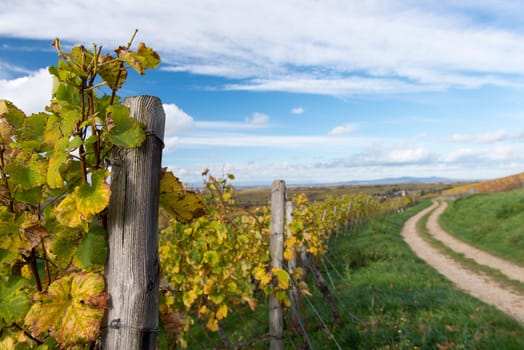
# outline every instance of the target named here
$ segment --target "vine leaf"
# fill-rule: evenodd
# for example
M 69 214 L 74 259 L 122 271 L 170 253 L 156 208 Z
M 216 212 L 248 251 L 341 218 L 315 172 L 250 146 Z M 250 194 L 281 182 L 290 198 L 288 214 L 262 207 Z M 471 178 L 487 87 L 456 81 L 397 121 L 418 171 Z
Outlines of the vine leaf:
M 56 219 L 62 224 L 68 227 L 74 228 L 81 226 L 83 222 L 82 218 L 80 214 L 77 210 L 75 197 L 73 195 L 69 195 L 64 198 L 56 208 Z
M 47 293 L 36 293 L 35 302 L 24 319 L 33 336 L 38 336 L 48 331 L 55 337 L 62 348 L 66 348 L 76 344 L 96 340 L 104 312 L 107 298 L 104 292 L 105 287 L 104 276 L 93 273 L 75 273 L 56 280 L 49 286 Z
M 108 252 L 108 245 L 106 237 L 106 232 L 101 226 L 92 226 L 84 240 L 81 242 L 75 257 L 75 264 L 86 270 L 88 270 L 99 267 L 104 265 L 106 261 Z
M 22 278 L 14 276 L 10 276 L 5 279 L 0 279 L 0 328 L 8 326 L 22 318 L 27 312 L 31 302 L 29 298 L 22 289 L 28 285 L 28 281 Z
M 138 44 L 137 52 L 134 52 L 128 48 L 122 46 L 115 50 L 119 58 L 120 59 L 125 62 L 131 67 L 136 70 L 139 74 L 143 75 L 146 69 L 156 68 L 160 63 L 160 58 L 157 52 L 147 46 L 142 42 Z
M 107 84 L 112 90 L 117 90 L 121 88 L 127 77 L 127 71 L 122 67 L 121 62 L 117 60 L 109 54 L 105 54 L 99 58 L 99 75 Z
M 25 117 L 26 119 L 25 113 L 15 106 L 12 102 L 5 100 L 0 100 L 0 117 L 5 118 L 10 125 L 14 128 L 17 129 L 22 127 Z
M 185 190 L 182 184 L 176 176 L 171 172 L 165 172 L 162 177 L 160 185 L 160 206 L 173 218 L 182 223 L 189 223 L 194 219 L 203 216 L 205 213 L 204 206 L 198 194 L 192 191 Z
M 8 251 L 14 253 L 22 253 L 27 251 L 30 249 L 30 245 L 28 241 L 23 239 L 19 231 L 19 226 L 16 220 L 16 215 L 10 212 L 9 208 L 2 206 L 0 209 L 0 235 L 2 238 L 0 241 L 0 248 Z
M 66 196 L 56 208 L 56 218 L 63 225 L 74 228 L 80 226 L 90 219 L 92 215 L 97 214 L 104 210 L 109 203 L 110 197 L 110 190 L 109 185 L 105 182 L 105 178 L 109 175 L 107 170 L 99 169 L 92 172 L 91 180 L 91 184 L 87 183 L 82 184 L 76 187 L 72 194 Z
M 75 189 L 74 194 L 75 196 L 77 209 L 84 219 L 88 218 L 92 215 L 96 214 L 104 210 L 109 203 L 110 197 L 110 190 L 109 186 L 105 181 L 109 174 L 109 172 L 103 169 L 92 171 L 91 184 L 86 183 L 81 185 Z
M 107 128 L 109 132 L 108 138 L 114 145 L 127 148 L 139 147 L 144 141 L 146 136 L 142 126 L 138 121 L 130 117 L 130 110 L 126 106 L 118 105 L 112 105 L 107 108 L 108 114 L 106 118 Z
M 60 188 L 64 186 L 64 180 L 60 173 L 60 167 L 65 163 L 68 158 L 68 154 L 64 152 L 57 151 L 50 157 L 47 172 L 47 182 L 51 188 Z

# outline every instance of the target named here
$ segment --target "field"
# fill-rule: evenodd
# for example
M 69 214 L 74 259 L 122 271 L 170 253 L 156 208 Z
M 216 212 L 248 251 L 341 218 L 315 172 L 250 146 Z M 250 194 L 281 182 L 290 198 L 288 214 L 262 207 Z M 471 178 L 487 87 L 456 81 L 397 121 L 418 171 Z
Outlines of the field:
M 313 349 L 524 349 L 524 330 L 517 322 L 495 309 L 457 290 L 446 280 L 415 256 L 401 238 L 400 231 L 404 221 L 430 203 L 425 202 L 405 212 L 375 220 L 358 231 L 343 234 L 330 244 L 330 252 L 320 264 L 324 275 L 335 297 L 343 319 L 343 325 L 334 326 L 332 317 L 322 295 L 315 289 L 309 303 L 303 302 L 308 340 Z M 189 340 L 190 348 L 200 348 L 221 347 L 224 335 L 234 344 L 237 339 L 247 345 L 241 348 L 267 349 L 267 325 L 264 321 L 267 310 L 262 308 L 254 315 L 238 312 L 224 321 L 222 337 L 200 331 L 192 333 Z M 299 349 L 307 341 L 295 332 L 287 331 L 285 343 L 286 349 Z M 254 342 L 246 342 L 255 335 L 262 335 Z M 291 324 L 288 314 L 287 325 Z
M 443 191 L 452 188 L 451 184 L 438 183 L 436 184 L 412 183 L 406 183 L 402 184 L 374 185 L 342 186 L 288 186 L 288 197 L 291 198 L 296 195 L 301 193 L 305 193 L 310 201 L 315 201 L 322 200 L 328 196 L 340 196 L 348 194 L 357 194 L 362 193 L 370 195 L 383 196 L 390 196 L 405 191 L 408 195 L 413 194 L 420 198 L 427 198 L 438 195 Z M 270 188 L 257 187 L 255 188 L 243 188 L 237 189 L 236 198 L 239 205 L 245 207 L 260 206 L 267 205 L 270 194 Z
M 482 194 L 467 197 L 451 202 L 448 209 L 441 218 L 441 224 L 446 230 L 470 244 L 480 248 L 524 266 L 524 232 L 522 226 L 524 219 L 524 188 L 512 191 L 496 193 L 488 195 Z

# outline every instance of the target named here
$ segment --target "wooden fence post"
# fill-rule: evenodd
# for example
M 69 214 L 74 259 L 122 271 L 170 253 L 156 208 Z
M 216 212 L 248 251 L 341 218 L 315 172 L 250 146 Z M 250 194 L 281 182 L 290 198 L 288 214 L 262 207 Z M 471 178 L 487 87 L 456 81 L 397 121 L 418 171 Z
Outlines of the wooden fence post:
M 285 221 L 286 231 L 286 238 L 289 239 L 292 235 L 290 228 L 290 225 L 293 219 L 293 202 L 290 200 L 286 200 L 286 206 L 285 211 L 286 217 Z M 296 284 L 292 281 L 293 285 L 290 294 L 290 299 L 293 317 L 296 324 L 296 320 L 298 313 L 297 303 L 298 297 L 298 288 Z M 297 252 L 295 248 L 292 248 L 293 256 L 287 263 L 288 271 L 291 273 L 296 269 L 297 265 Z
M 286 188 L 284 180 L 274 180 L 272 184 L 271 203 L 270 243 L 270 252 L 272 268 L 283 269 L 283 254 L 284 242 L 285 206 Z M 277 299 L 275 295 L 269 295 L 269 324 L 270 346 L 270 350 L 284 350 L 283 331 L 283 312 L 282 307 Z
M 108 228 L 109 254 L 105 269 L 105 274 L 109 298 L 108 308 L 104 322 L 102 345 L 105 350 L 127 349 L 125 350 L 156 349 L 156 334 L 159 328 L 158 311 L 159 268 L 158 243 L 158 217 L 160 172 L 165 122 L 165 116 L 160 99 L 150 96 L 137 96 L 124 99 L 124 104 L 130 108 L 131 116 L 144 124 L 147 137 L 141 147 L 130 149 L 117 149 L 111 175 L 111 197 L 108 212 Z

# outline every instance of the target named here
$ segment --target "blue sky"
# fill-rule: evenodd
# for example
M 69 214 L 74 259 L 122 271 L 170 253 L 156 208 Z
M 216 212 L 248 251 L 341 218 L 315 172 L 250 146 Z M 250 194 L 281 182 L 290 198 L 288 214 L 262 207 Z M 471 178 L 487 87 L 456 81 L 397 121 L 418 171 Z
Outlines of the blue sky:
M 208 168 L 216 175 L 232 171 L 237 177 L 236 184 L 270 184 L 273 179 L 281 178 L 292 184 L 323 183 L 405 176 L 437 176 L 458 179 L 481 179 L 498 177 L 524 171 L 524 25 L 520 17 L 524 10 L 523 1 L 483 0 L 372 1 L 358 0 L 283 0 L 279 1 L 209 0 L 116 1 L 0 0 L 0 98 L 9 99 L 29 113 L 41 111 L 49 101 L 51 79 L 45 68 L 58 62 L 51 41 L 57 36 L 65 46 L 96 43 L 110 49 L 127 42 L 135 28 L 139 29 L 137 39 L 156 49 L 162 57 L 162 66 L 143 77 L 133 76 L 121 92 L 123 96 L 149 94 L 162 98 L 167 118 L 164 161 L 185 183 L 201 183 L 201 170 Z

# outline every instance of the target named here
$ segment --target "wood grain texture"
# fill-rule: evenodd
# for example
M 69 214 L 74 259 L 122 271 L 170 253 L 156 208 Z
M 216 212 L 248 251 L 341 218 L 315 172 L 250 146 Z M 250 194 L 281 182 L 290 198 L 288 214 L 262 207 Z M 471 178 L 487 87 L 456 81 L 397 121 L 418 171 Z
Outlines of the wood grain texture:
M 285 228 L 285 210 L 286 188 L 284 180 L 275 180 L 272 185 L 271 204 L 270 242 L 270 254 L 272 263 L 272 267 L 282 269 L 283 265 L 284 232 Z M 283 331 L 283 312 L 282 307 L 274 295 L 270 295 L 269 300 L 269 323 L 270 345 L 270 350 L 284 350 Z
M 159 189 L 161 173 L 161 162 L 165 122 L 165 116 L 161 102 L 158 98 L 150 96 L 127 97 L 123 103 L 131 109 L 131 116 L 144 124 L 147 136 L 142 147 L 131 149 L 118 149 L 115 154 L 117 158 L 113 165 L 111 179 L 111 196 L 108 215 L 108 229 L 109 253 L 105 271 L 109 300 L 103 333 L 103 349 L 156 349 L 156 335 L 159 326 L 158 313 L 158 294 L 160 269 L 158 251 L 158 223 Z

